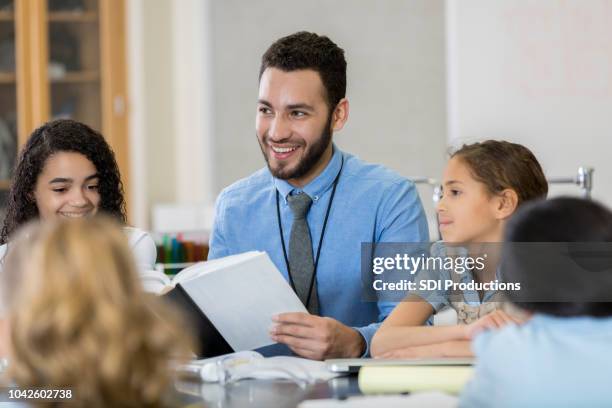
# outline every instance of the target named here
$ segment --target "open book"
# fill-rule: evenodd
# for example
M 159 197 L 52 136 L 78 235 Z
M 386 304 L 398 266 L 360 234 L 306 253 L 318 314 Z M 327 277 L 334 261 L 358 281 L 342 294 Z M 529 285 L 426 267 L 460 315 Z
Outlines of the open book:
M 230 266 L 242 263 L 264 253 L 259 251 L 251 251 L 226 257 L 197 263 L 182 270 L 171 279 L 166 275 L 151 271 L 142 271 L 141 275 L 152 282 L 155 281 L 157 285 L 156 293 L 162 294 L 166 293 L 175 287 L 179 283 L 186 282 L 190 280 L 195 279 L 207 273 L 226 268 Z
M 307 312 L 302 303 L 265 252 L 253 251 L 236 255 L 196 264 L 182 271 L 166 283 L 168 292 L 163 296 L 179 306 L 184 312 L 201 345 L 200 355 L 207 357 L 238 351 L 250 350 L 274 344 L 268 334 L 273 315 L 288 312 Z

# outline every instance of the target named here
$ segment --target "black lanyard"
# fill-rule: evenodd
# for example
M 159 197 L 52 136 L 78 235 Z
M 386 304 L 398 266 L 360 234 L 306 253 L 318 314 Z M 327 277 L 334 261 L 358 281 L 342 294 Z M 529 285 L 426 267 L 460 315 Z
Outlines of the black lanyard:
M 339 172 L 333 182 L 333 187 L 327 208 L 317 250 L 317 254 L 314 263 L 314 268 L 305 305 L 308 308 L 315 279 L 324 236 L 327 224 L 335 194 L 337 185 L 343 167 L 344 159 L 343 156 Z M 284 259 L 285 261 L 290 284 L 293 290 L 297 293 L 291 272 L 288 259 L 284 237 L 282 223 L 280 214 L 279 195 L 278 189 L 276 192 L 276 202 L 277 218 Z

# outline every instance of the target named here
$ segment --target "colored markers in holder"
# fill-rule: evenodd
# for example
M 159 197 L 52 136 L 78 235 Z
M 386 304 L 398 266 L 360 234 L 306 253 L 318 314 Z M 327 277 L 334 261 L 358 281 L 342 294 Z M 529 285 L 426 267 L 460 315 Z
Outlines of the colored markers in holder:
M 191 264 L 202 261 L 207 259 L 209 247 L 206 243 L 183 239 L 183 234 L 179 233 L 175 237 L 165 233 L 162 237 L 161 243 L 157 243 L 157 268 L 161 268 L 167 275 L 173 275 L 177 273 L 182 269 Z

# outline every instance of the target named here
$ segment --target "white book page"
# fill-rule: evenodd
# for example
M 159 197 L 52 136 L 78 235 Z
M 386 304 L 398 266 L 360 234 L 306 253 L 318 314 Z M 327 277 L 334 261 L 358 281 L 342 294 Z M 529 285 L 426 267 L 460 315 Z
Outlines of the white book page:
M 144 290 L 148 292 L 156 294 L 160 294 L 164 292 L 169 286 L 173 287 L 173 286 L 169 278 L 163 273 L 156 270 L 143 270 L 139 272 L 140 280 Z
M 230 266 L 247 261 L 263 253 L 260 251 L 251 251 L 239 254 L 238 254 L 203 262 L 199 262 L 189 267 L 184 269 L 175 276 L 172 280 L 172 286 L 174 286 L 178 283 L 183 283 L 195 279 L 204 274 L 217 270 L 223 269 Z

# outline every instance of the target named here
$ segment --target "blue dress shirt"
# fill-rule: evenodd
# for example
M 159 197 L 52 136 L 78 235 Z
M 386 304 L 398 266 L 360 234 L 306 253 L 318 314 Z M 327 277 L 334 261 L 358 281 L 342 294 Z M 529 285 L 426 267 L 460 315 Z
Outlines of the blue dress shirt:
M 266 167 L 250 176 L 235 183 L 223 190 L 217 200 L 215 222 L 210 241 L 209 260 L 252 250 L 265 251 L 286 279 L 288 278 L 278 225 L 275 198 L 278 190 L 285 244 L 288 249 L 293 216 L 287 202 L 287 195 L 304 192 L 313 199 L 307 218 L 312 238 L 313 253 L 316 257 L 321 232 L 334 181 L 342 166 L 324 237 L 316 274 L 320 315 L 333 318 L 359 331 L 366 341 L 368 355 L 370 341 L 378 326 L 396 305 L 391 302 L 367 302 L 362 300 L 360 259 L 362 242 L 421 242 L 429 240 L 427 222 L 419 196 L 413 183 L 380 165 L 368 164 L 349 154 L 340 151 L 334 146 L 333 156 L 323 172 L 301 189 L 297 189 L 286 181 L 274 178 Z
M 612 360 L 610 349 L 612 342 L 612 318 L 573 317 L 569 318 L 535 315 L 531 320 L 520 326 L 512 325 L 496 331 L 487 331 L 477 336 L 472 345 L 477 361 L 473 378 L 463 390 L 460 401 L 460 407 L 610 407 L 612 400 Z

